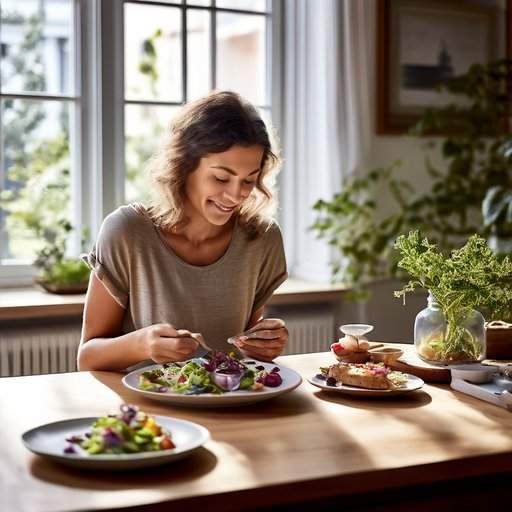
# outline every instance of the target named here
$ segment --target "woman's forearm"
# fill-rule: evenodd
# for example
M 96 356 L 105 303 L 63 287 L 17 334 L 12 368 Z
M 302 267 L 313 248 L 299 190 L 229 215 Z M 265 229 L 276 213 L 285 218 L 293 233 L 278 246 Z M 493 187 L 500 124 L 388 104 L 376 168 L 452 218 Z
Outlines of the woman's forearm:
M 77 361 L 79 371 L 103 370 L 121 370 L 148 358 L 148 354 L 144 341 L 144 334 L 142 329 L 113 338 L 94 338 L 80 344 Z

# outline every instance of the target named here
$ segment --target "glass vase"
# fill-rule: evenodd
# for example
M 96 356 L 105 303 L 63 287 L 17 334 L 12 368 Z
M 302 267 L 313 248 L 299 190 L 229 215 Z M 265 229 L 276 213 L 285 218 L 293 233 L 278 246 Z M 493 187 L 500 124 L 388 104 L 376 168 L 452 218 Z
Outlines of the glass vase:
M 419 357 L 426 362 L 434 364 L 455 364 L 475 362 L 485 358 L 486 345 L 485 336 L 485 320 L 481 313 L 473 309 L 461 311 L 457 314 L 445 315 L 433 295 L 429 293 L 427 307 L 417 314 L 414 329 L 414 342 Z

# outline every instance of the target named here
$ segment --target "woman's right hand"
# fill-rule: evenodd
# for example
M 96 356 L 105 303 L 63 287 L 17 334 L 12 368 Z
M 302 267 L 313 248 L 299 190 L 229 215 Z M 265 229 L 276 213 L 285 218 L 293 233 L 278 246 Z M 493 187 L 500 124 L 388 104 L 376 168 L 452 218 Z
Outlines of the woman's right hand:
M 190 331 L 181 329 L 177 330 L 173 325 L 166 323 L 161 323 L 152 325 L 142 329 L 142 340 L 147 358 L 152 360 L 156 363 L 161 363 L 178 361 L 182 361 L 190 358 L 195 352 L 199 345 L 197 338 L 202 336 L 198 333 L 191 333 Z

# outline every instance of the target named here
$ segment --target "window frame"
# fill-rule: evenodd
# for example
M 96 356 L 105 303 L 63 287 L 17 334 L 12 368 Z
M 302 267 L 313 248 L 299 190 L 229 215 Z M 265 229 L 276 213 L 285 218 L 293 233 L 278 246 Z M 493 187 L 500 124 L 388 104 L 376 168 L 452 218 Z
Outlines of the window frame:
M 70 142 L 74 167 L 71 192 L 75 230 L 74 236 L 70 241 L 71 252 L 78 255 L 80 250 L 80 234 L 83 226 L 89 226 L 91 242 L 95 239 L 104 217 L 124 202 L 125 180 L 125 134 L 124 109 L 126 104 L 124 85 L 124 3 L 134 3 L 169 6 L 182 8 L 182 24 L 188 8 L 265 16 L 267 21 L 266 34 L 266 64 L 267 68 L 266 93 L 268 105 L 257 105 L 270 112 L 273 125 L 279 131 L 281 127 L 282 67 L 282 28 L 283 0 L 272 0 L 272 11 L 260 12 L 217 7 L 214 0 L 211 6 L 198 6 L 186 5 L 178 0 L 174 2 L 150 2 L 146 0 L 73 0 L 75 6 L 74 79 L 76 95 L 65 99 L 76 102 L 74 125 Z M 12 287 L 32 285 L 36 271 L 32 264 L 0 264 L 0 289 Z M 212 43 L 211 62 L 212 81 L 215 86 L 215 33 L 214 20 L 211 32 Z M 183 30 L 182 39 L 185 43 L 182 47 L 182 69 L 186 72 L 186 35 Z M 186 93 L 187 79 L 184 75 L 182 89 L 183 99 L 187 98 Z M 181 102 L 161 102 L 165 106 L 182 105 Z M 141 100 L 128 103 L 145 104 Z M 45 100 L 50 95 L 43 95 Z
M 76 228 L 69 242 L 70 252 L 77 253 L 80 246 L 80 235 L 82 227 L 88 223 L 84 216 L 82 205 L 87 202 L 82 200 L 83 170 L 87 168 L 87 157 L 91 152 L 92 143 L 85 135 L 89 130 L 90 115 L 84 115 L 87 111 L 85 105 L 91 103 L 86 96 L 94 91 L 84 90 L 82 77 L 86 77 L 91 70 L 83 68 L 88 59 L 86 53 L 91 43 L 88 39 L 92 34 L 89 22 L 92 13 L 97 7 L 99 0 L 73 0 L 73 19 L 74 37 L 70 44 L 70 52 L 73 52 L 71 79 L 74 86 L 73 94 L 64 95 L 26 92 L 22 93 L 0 93 L 0 99 L 8 98 L 26 100 L 57 101 L 70 104 L 70 158 L 72 165 L 71 188 L 70 192 L 72 207 L 72 221 Z M 12 262 L 0 264 L 0 287 L 22 286 L 32 284 L 36 271 L 32 264 Z M 0 141 L 2 134 L 2 124 L 0 115 Z
M 188 101 L 187 83 L 188 79 L 187 38 L 187 10 L 211 12 L 210 33 L 210 87 L 214 90 L 217 86 L 217 52 L 216 21 L 218 13 L 229 13 L 264 17 L 266 25 L 265 30 L 266 36 L 265 55 L 266 71 L 265 96 L 267 100 L 267 104 L 255 106 L 260 109 L 269 112 L 274 126 L 278 129 L 280 125 L 281 113 L 274 113 L 274 105 L 280 105 L 281 89 L 281 80 L 276 80 L 277 87 L 273 87 L 275 77 L 280 76 L 281 52 L 281 43 L 282 28 L 280 15 L 282 11 L 282 0 L 266 0 L 266 6 L 264 11 L 218 7 L 215 0 L 209 6 L 188 4 L 185 0 L 178 0 L 165 2 L 150 0 L 120 0 L 119 10 L 115 15 L 118 25 L 111 27 L 114 38 L 111 44 L 123 47 L 124 43 L 124 5 L 129 4 L 165 7 L 181 9 L 181 50 L 182 86 L 181 91 L 182 101 L 134 100 L 125 98 L 124 67 L 118 70 L 115 77 L 111 76 L 109 82 L 113 84 L 117 79 L 116 90 L 122 92 L 122 103 L 117 97 L 115 101 L 117 110 L 122 111 L 123 121 L 123 137 L 116 136 L 117 149 L 112 166 L 116 174 L 116 184 L 121 186 L 120 179 L 124 180 L 125 172 L 125 137 L 124 114 L 126 105 L 141 105 L 169 107 L 179 107 Z M 118 199 L 121 203 L 125 201 L 123 180 L 123 197 Z M 120 128 L 112 122 L 112 130 Z M 119 62 L 125 62 L 123 57 Z M 113 69 L 114 64 L 108 68 Z

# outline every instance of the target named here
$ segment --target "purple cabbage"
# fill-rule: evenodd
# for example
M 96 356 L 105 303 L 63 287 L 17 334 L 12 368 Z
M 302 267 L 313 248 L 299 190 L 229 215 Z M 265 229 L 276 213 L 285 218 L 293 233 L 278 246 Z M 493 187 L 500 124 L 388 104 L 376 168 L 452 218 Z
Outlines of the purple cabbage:
M 239 360 L 228 355 L 222 352 L 215 352 L 212 356 L 203 363 L 203 366 L 209 373 L 217 371 L 224 373 L 236 374 L 245 372 L 245 367 Z
M 113 447 L 120 446 L 123 442 L 123 440 L 118 433 L 108 426 L 102 433 L 103 442 L 105 447 Z
M 64 453 L 69 454 L 75 454 L 77 453 L 76 450 L 72 444 L 70 444 L 63 449 Z
M 216 367 L 216 364 L 214 360 L 207 360 L 204 364 L 203 362 L 203 366 L 208 372 L 212 372 L 215 371 Z
M 133 405 L 126 404 L 122 404 L 120 408 L 122 413 L 121 420 L 122 421 L 128 425 L 130 425 L 133 420 L 137 415 L 139 409 L 137 406 Z

